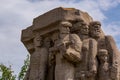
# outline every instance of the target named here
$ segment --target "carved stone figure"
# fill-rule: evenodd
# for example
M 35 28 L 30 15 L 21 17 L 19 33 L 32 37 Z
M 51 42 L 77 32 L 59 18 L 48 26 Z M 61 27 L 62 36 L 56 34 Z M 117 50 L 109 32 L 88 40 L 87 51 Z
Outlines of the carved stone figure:
M 62 37 L 60 37 L 62 41 L 63 46 L 65 46 L 65 53 L 63 55 L 68 61 L 71 61 L 71 62 L 80 62 L 81 59 L 81 47 L 82 47 L 82 43 L 81 40 L 77 34 L 71 34 L 69 30 L 69 34 L 68 33 L 66 34 L 66 33 L 62 33 L 62 34 L 60 34 L 60 36 L 62 35 L 66 35 L 65 37 L 62 36 Z M 68 21 L 67 24 L 66 23 L 62 23 L 62 24 L 65 24 L 63 25 L 65 27 L 64 25 L 71 24 Z M 60 30 L 61 33 L 63 30 Z M 69 29 L 70 30 L 70 29 Z M 67 32 L 67 31 L 66 31 Z
M 76 35 L 77 33 L 82 40 L 82 51 L 81 56 L 82 54 L 82 59 L 80 63 L 76 64 L 76 68 L 75 77 L 76 80 L 95 80 L 95 76 L 97 71 L 96 67 L 97 68 L 96 58 L 97 50 L 97 43 L 94 39 L 90 38 L 89 37 L 89 29 L 87 25 L 83 20 L 81 20 L 77 21 L 74 25 L 73 28 L 77 28 L 78 29 L 74 29 L 72 30 L 76 30 L 72 32 L 77 32 Z
M 60 30 L 59 28 L 60 32 L 60 33 L 59 37 L 60 35 L 59 43 L 57 44 L 53 44 L 55 45 L 53 49 L 54 51 L 57 46 L 58 50 L 57 52 L 59 52 L 55 54 L 55 57 L 56 61 L 55 59 L 56 64 L 55 69 L 55 80 L 62 80 L 60 79 L 65 80 L 74 80 L 74 68 L 75 70 L 73 63 L 71 62 L 76 62 L 80 61 L 81 56 L 80 58 L 81 45 L 81 41 L 79 37 L 73 34 L 70 34 L 70 29 L 68 28 L 73 26 L 72 25 L 71 23 L 67 21 L 64 21 L 60 23 Z M 68 73 L 67 74 L 67 75 L 64 74 Z
M 108 61 L 108 51 L 104 49 L 100 49 L 98 52 L 98 59 L 100 63 L 99 62 L 98 70 L 98 74 L 97 72 L 98 76 L 98 80 L 111 80 L 110 77 L 110 71 L 109 66 L 110 68 Z
M 108 55 L 109 60 L 110 61 L 108 61 L 111 67 L 111 71 L 110 73 L 112 77 L 111 79 L 115 80 L 119 80 L 119 71 L 120 73 L 119 69 L 119 65 L 118 67 L 119 63 L 119 59 L 120 55 L 118 50 L 115 44 L 115 42 L 111 36 L 105 36 L 102 31 L 101 28 L 101 23 L 98 21 L 94 21 L 92 22 L 91 22 L 89 27 L 90 29 L 89 28 L 90 32 L 90 35 L 91 37 L 96 39 L 98 44 L 98 50 L 102 49 L 106 49 L 108 51 L 109 57 Z M 113 67 L 115 69 L 112 70 Z
M 29 80 L 37 80 L 42 79 L 40 80 L 45 80 L 46 71 L 47 67 L 47 61 L 48 57 L 46 56 L 48 56 L 48 52 L 46 48 L 43 47 L 42 37 L 38 34 L 37 34 L 34 39 L 34 44 L 35 50 L 33 54 L 31 54 L 31 58 L 30 63 L 31 61 L 30 65 L 30 69 Z
M 31 61 L 30 66 L 30 71 L 29 80 L 36 80 L 34 79 L 38 80 L 39 76 L 39 72 L 38 69 L 39 71 L 40 62 L 41 52 L 40 54 L 41 49 L 40 48 L 42 45 L 42 39 L 39 34 L 37 34 L 34 39 L 33 42 L 34 40 L 34 47 L 35 51 L 34 51 L 32 55 L 31 53 L 31 55 L 30 59 L 31 57 L 30 63 Z
M 116 44 L 114 40 L 111 36 L 107 35 L 105 35 L 101 28 L 101 23 L 98 21 L 93 21 L 92 17 L 87 13 L 74 8 L 64 8 L 61 7 L 54 9 L 38 17 L 33 20 L 33 24 L 29 27 L 23 30 L 22 31 L 21 41 L 22 41 L 25 46 L 30 54 L 30 63 L 29 68 L 24 79 L 25 80 L 120 80 L 120 53 L 116 46 Z
M 53 35 L 52 33 L 51 40 L 53 42 L 53 46 L 49 48 L 49 55 L 48 59 L 49 57 L 48 62 L 48 71 L 47 80 L 55 80 L 55 70 L 56 60 L 55 62 L 56 58 L 55 60 L 56 57 L 55 56 L 58 52 L 57 44 L 59 43 L 58 40 L 59 42 L 59 37 L 57 32 L 56 31 Z

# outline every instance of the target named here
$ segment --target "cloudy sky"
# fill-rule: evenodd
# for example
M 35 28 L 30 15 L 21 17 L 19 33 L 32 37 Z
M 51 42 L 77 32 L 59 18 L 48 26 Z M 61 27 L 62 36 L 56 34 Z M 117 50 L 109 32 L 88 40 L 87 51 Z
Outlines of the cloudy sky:
M 6 65 L 12 65 L 13 71 L 14 69 L 16 74 L 17 73 L 19 72 L 25 58 L 28 53 L 22 43 L 20 42 L 21 30 L 24 29 L 32 24 L 33 18 L 34 18 L 50 10 L 60 6 L 65 7 L 73 7 L 89 13 L 93 18 L 94 20 L 98 20 L 101 21 L 103 30 L 104 30 L 105 34 L 113 36 L 116 42 L 119 49 L 120 51 L 120 36 L 119 38 L 120 32 L 120 0 L 0 0 L 0 63 L 2 63 Z

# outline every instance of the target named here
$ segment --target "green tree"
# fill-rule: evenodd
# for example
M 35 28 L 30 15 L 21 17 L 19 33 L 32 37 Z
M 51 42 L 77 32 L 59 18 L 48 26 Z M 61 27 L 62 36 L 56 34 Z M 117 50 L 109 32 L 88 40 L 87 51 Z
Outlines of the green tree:
M 18 80 L 23 80 L 25 77 L 27 71 L 29 67 L 30 62 L 30 58 L 28 54 L 26 60 L 24 60 L 24 65 L 22 67 L 20 72 L 18 76 Z
M 0 65 L 0 71 L 1 73 L 0 80 L 15 80 L 16 76 L 17 75 L 13 75 L 13 71 L 11 70 L 11 66 L 7 67 L 5 65 L 1 64 Z
M 10 65 L 9 67 L 8 67 L 3 64 L 0 64 L 0 80 L 16 80 L 17 79 L 16 75 L 13 74 L 13 72 Z M 24 61 L 24 64 L 21 68 L 21 70 L 18 75 L 18 80 L 23 80 L 25 76 L 29 66 L 30 62 L 30 59 L 28 54 L 27 57 Z

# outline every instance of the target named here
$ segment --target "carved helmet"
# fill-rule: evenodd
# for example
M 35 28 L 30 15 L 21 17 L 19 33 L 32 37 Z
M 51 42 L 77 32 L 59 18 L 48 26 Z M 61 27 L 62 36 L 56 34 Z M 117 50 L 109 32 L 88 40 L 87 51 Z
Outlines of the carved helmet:
M 72 24 L 68 21 L 62 21 L 60 24 L 65 27 L 72 27 Z
M 89 26 L 93 26 L 97 24 L 101 26 L 101 23 L 98 21 L 94 21 L 90 22 Z

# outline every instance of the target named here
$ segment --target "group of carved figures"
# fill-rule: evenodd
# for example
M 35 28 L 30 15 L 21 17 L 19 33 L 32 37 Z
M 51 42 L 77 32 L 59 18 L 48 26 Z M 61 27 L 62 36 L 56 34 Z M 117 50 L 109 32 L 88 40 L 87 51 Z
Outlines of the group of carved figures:
M 50 34 L 50 36 L 44 37 L 40 36 L 39 33 L 35 35 L 33 42 L 34 42 L 34 46 L 35 50 L 34 51 L 31 55 L 30 64 L 29 69 L 26 75 L 25 80 L 120 80 L 119 77 L 119 62 L 118 64 L 119 58 L 119 54 L 117 51 L 116 46 L 112 37 L 110 36 L 105 36 L 101 28 L 101 23 L 97 21 L 90 22 L 89 24 L 86 23 L 82 20 L 79 19 L 73 22 L 67 21 L 61 21 L 59 25 L 59 31 L 56 31 Z

